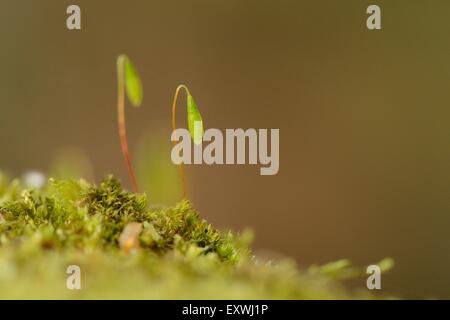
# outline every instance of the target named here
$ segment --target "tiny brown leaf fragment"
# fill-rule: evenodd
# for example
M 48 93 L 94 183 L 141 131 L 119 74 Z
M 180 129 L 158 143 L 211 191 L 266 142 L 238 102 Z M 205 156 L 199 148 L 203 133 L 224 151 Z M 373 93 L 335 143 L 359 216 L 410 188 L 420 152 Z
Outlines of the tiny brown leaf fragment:
M 2 224 L 6 222 L 6 221 L 2 214 L 0 212 L 0 224 Z
M 119 244 L 121 248 L 126 252 L 124 253 L 128 253 L 132 250 L 138 249 L 140 247 L 139 242 L 139 236 L 143 228 L 141 223 L 133 222 L 131 222 L 126 225 L 121 234 L 119 238 Z

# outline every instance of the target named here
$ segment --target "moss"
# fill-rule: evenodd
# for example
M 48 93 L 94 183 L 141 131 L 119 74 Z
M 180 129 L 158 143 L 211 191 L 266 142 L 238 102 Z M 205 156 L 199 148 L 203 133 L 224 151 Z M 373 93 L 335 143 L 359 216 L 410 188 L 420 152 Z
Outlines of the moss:
M 370 297 L 367 290 L 359 292 L 347 290 L 341 279 L 361 274 L 361 269 L 353 267 L 345 260 L 324 266 L 313 266 L 306 270 L 299 270 L 291 260 L 264 262 L 253 256 L 249 247 L 252 238 L 251 233 L 220 232 L 199 216 L 189 201 L 183 201 L 170 208 L 160 208 L 148 206 L 146 195 L 125 192 L 116 178 L 108 177 L 97 187 L 83 180 L 50 180 L 43 189 L 24 188 L 18 180 L 9 181 L 0 174 L 0 298 L 135 298 L 178 299 L 258 299 L 304 299 Z M 81 267 L 82 290 L 67 290 L 66 285 L 66 268 L 73 263 Z

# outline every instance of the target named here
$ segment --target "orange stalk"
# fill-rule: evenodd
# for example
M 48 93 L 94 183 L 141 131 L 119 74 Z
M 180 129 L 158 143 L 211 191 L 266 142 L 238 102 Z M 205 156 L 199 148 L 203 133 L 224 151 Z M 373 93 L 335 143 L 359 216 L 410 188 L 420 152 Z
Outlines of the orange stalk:
M 176 90 L 173 101 L 172 108 L 172 131 L 174 132 L 176 129 L 176 105 L 179 93 L 181 89 L 184 89 L 187 95 L 188 94 L 189 96 L 189 91 L 187 87 L 184 85 L 179 85 Z M 178 167 L 179 167 L 179 171 L 181 176 L 182 182 L 182 187 L 183 197 L 187 199 L 186 182 L 185 176 L 184 172 L 183 165 L 181 162 Z M 176 141 L 172 142 L 175 146 L 176 142 Z
M 135 192 L 138 193 L 139 189 L 136 178 L 131 159 L 129 153 L 126 130 L 125 119 L 125 92 L 124 69 L 124 59 L 119 59 L 117 64 L 118 80 L 118 94 L 117 98 L 118 104 L 118 120 L 119 134 L 122 153 L 125 161 L 132 184 Z

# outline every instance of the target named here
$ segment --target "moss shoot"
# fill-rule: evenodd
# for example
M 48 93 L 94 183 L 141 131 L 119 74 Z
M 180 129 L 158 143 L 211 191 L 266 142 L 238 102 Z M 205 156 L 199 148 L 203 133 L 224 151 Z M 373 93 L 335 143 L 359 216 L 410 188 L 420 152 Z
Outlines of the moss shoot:
M 188 201 L 183 201 L 170 208 L 158 208 L 150 206 L 145 195 L 132 193 L 123 190 L 118 180 L 110 176 L 97 187 L 83 180 L 49 180 L 45 187 L 39 189 L 25 188 L 19 180 L 10 181 L 0 174 L 0 299 L 26 298 L 35 299 L 197 299 L 327 299 L 372 298 L 367 289 L 349 290 L 343 281 L 347 278 L 365 275 L 365 269 L 353 267 L 346 259 L 323 266 L 312 266 L 305 270 L 299 270 L 292 260 L 274 261 L 263 261 L 252 255 L 250 248 L 251 233 L 220 232 L 199 216 Z M 70 290 L 66 288 L 67 267 L 75 264 L 81 268 L 81 290 Z M 385 260 L 383 264 L 387 270 L 392 265 L 391 260 Z

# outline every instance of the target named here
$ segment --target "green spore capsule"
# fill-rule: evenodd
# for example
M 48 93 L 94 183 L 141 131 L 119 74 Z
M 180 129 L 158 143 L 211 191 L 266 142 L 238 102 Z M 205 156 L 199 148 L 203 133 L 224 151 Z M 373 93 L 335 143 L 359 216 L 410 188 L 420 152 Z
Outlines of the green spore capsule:
M 193 95 L 188 94 L 187 99 L 187 107 L 188 121 L 188 125 L 189 131 L 195 144 L 199 145 L 202 141 L 204 132 L 202 118 L 197 106 L 192 96 Z
M 143 93 L 142 84 L 137 70 L 134 66 L 130 59 L 125 55 L 121 55 L 119 58 L 119 65 L 123 62 L 124 72 L 124 77 L 126 93 L 128 98 L 130 102 L 134 107 L 138 107 L 141 105 L 143 98 Z

